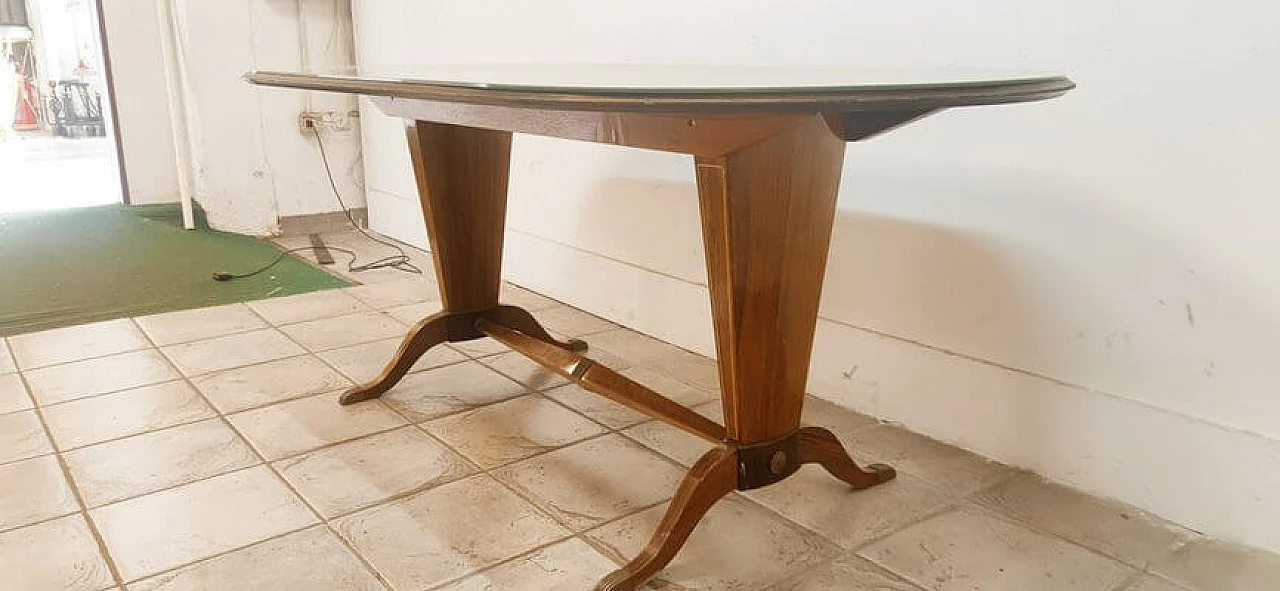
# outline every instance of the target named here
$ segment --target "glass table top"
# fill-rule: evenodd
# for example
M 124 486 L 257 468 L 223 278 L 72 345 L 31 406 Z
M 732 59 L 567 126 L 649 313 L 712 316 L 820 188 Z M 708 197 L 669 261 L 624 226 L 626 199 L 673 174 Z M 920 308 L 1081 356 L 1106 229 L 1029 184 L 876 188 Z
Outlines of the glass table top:
M 642 110 L 761 110 L 859 109 L 884 105 L 901 107 L 916 103 L 922 108 L 1041 100 L 1063 94 L 1075 86 L 1068 78 L 1056 74 L 1004 72 L 954 68 L 894 68 L 860 67 L 825 68 L 615 64 L 538 64 L 481 64 L 395 65 L 310 72 L 258 71 L 245 75 L 254 84 L 401 98 L 516 105 L 527 107 L 606 109 L 626 106 Z
M 860 89 L 949 88 L 998 83 L 1025 83 L 1066 80 L 1056 74 L 949 68 L 885 68 L 855 67 L 837 68 L 709 66 L 642 64 L 611 65 L 605 64 L 461 64 L 380 66 L 358 70 L 354 67 L 312 72 L 312 75 L 457 87 L 544 92 L 583 91 L 614 94 L 721 93 L 847 91 Z

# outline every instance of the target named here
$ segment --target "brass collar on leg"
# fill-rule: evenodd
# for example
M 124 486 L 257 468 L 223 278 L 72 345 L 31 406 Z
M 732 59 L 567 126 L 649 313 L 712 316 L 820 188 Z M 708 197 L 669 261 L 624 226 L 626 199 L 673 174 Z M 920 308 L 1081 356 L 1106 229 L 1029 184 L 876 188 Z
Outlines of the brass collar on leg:
M 780 439 L 764 443 L 745 446 L 736 446 L 738 470 L 738 490 L 745 491 L 764 487 L 780 482 L 797 471 L 802 464 L 798 451 L 798 430 Z

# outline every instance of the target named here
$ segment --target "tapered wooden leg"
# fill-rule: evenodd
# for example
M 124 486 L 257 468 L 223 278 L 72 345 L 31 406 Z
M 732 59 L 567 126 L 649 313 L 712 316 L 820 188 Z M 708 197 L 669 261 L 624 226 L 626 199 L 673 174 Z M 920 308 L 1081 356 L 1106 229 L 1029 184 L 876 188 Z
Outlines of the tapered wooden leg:
M 798 430 L 844 152 L 845 143 L 834 135 L 820 116 L 805 118 L 788 130 L 725 156 L 695 158 L 726 429 L 731 442 L 748 446 L 780 439 Z
M 409 150 L 414 169 L 444 310 L 455 313 L 489 309 L 498 306 L 511 142 L 511 133 L 419 121 L 407 128 Z
M 625 566 L 607 576 L 598 583 L 596 591 L 632 591 L 639 588 L 655 574 L 669 563 L 705 514 L 719 499 L 733 491 L 737 485 L 736 452 L 726 447 L 718 447 L 706 453 L 691 469 L 684 479 L 651 540 L 639 555 Z
M 896 473 L 892 467 L 882 464 L 871 464 L 864 469 L 859 467 L 832 432 L 827 429 L 818 427 L 804 427 L 798 431 L 797 460 L 800 464 L 815 463 L 820 465 L 835 477 L 845 482 L 855 489 L 863 489 L 895 479 Z
M 357 403 L 380 396 L 396 384 L 423 354 L 432 347 L 449 340 L 449 314 L 441 312 L 428 317 L 420 321 L 412 327 L 392 359 L 379 375 L 366 383 L 358 385 L 342 393 L 339 398 L 339 403 L 345 405 Z
M 466 341 L 485 336 L 474 328 L 477 318 L 485 317 L 562 348 L 578 351 L 586 349 L 586 343 L 577 339 L 566 342 L 555 340 L 525 309 L 498 304 L 511 140 L 511 133 L 419 121 L 405 129 L 444 310 L 414 325 L 393 358 L 377 378 L 341 394 L 340 404 L 350 404 L 378 397 L 396 384 L 428 349 L 440 343 Z
M 727 440 L 723 446 L 703 457 L 686 478 L 655 536 L 638 558 L 600 582 L 599 590 L 635 589 L 670 561 L 710 505 L 732 489 L 748 490 L 772 485 L 790 476 L 805 462 L 817 463 L 853 487 L 864 488 L 892 479 L 895 473 L 885 465 L 859 469 L 829 430 L 799 426 L 845 144 L 833 134 L 821 117 L 801 119 L 793 128 L 726 155 L 695 157 Z

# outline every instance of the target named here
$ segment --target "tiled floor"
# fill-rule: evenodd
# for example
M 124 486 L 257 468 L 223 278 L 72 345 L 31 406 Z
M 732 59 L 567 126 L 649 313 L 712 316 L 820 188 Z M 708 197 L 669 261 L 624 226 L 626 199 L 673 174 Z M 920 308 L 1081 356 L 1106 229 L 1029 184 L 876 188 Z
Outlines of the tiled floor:
M 645 545 L 684 471 L 708 446 L 685 434 L 586 392 L 487 341 L 439 348 L 424 358 L 400 386 L 383 398 L 348 407 L 336 405 L 335 392 L 374 375 L 393 352 L 409 322 L 438 308 L 434 283 L 396 276 L 348 289 L 9 337 L 0 348 L 0 590 L 173 591 L 204 589 L 409 590 L 583 590 Z M 859 459 L 891 462 L 902 475 L 887 485 L 855 493 L 814 466 L 777 486 L 730 497 L 717 504 L 653 589 L 1222 591 L 1272 589 L 1280 579 L 1280 558 L 1215 542 L 1126 507 L 1102 502 L 813 398 L 804 420 L 833 428 Z M 584 336 L 593 355 L 711 417 L 720 417 L 713 362 L 528 292 L 508 286 L 506 296 L 529 307 L 561 336 Z

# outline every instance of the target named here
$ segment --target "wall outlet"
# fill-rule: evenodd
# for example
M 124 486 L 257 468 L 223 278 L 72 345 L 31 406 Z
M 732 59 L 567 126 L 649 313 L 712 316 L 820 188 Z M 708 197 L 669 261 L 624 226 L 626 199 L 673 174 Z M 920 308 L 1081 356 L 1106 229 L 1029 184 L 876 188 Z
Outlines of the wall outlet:
M 323 127 L 321 113 L 304 111 L 298 114 L 298 126 L 300 131 L 308 134 Z
M 316 130 L 325 130 L 338 132 L 349 131 L 351 127 L 349 114 L 331 110 L 329 111 L 304 111 L 298 114 L 298 122 L 299 130 L 303 133 L 309 134 Z

